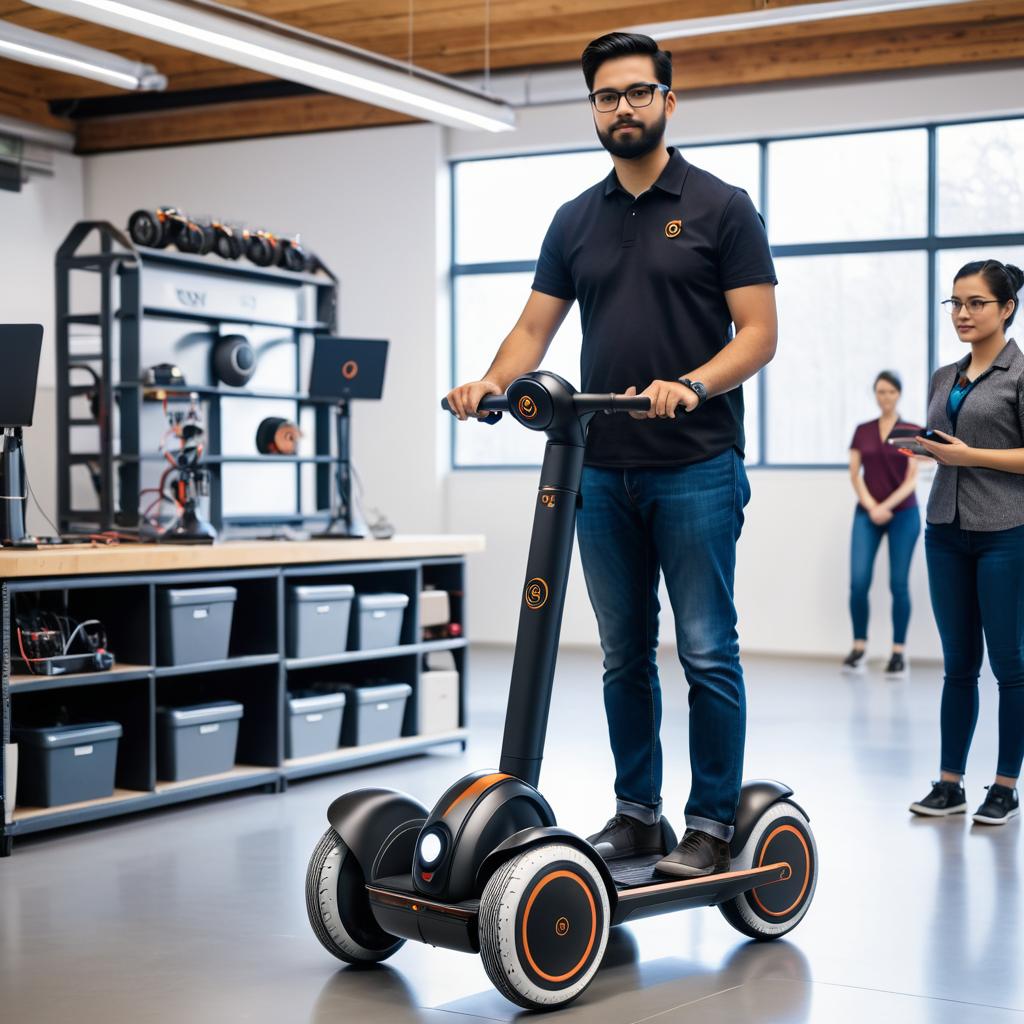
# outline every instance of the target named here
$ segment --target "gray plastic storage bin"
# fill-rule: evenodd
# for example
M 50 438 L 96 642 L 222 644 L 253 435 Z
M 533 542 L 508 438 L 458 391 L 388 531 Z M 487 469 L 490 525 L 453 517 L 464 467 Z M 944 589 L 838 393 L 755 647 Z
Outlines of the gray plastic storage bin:
M 421 735 L 451 731 L 458 728 L 459 712 L 459 673 L 453 670 L 423 670 L 420 675 L 417 694 L 418 730 Z
M 342 735 L 342 746 L 355 746 L 383 742 L 400 738 L 406 705 L 413 688 L 404 682 L 373 686 L 347 686 L 343 689 L 347 697 Z
M 114 791 L 118 742 L 123 733 L 122 726 L 114 721 L 88 724 L 12 729 L 11 739 L 19 745 L 19 764 L 17 802 L 22 806 L 48 807 L 110 797 Z
M 160 665 L 177 665 L 227 659 L 234 605 L 238 592 L 233 586 L 198 587 L 159 589 L 158 654 Z
M 286 731 L 286 757 L 291 758 L 311 756 L 336 750 L 341 744 L 342 719 L 346 701 L 346 693 L 321 694 L 300 692 L 288 695 L 288 727 Z
M 242 704 L 230 700 L 177 708 L 157 708 L 157 775 L 160 780 L 176 781 L 226 772 L 234 766 L 240 720 L 244 711 Z
M 409 603 L 409 595 L 398 593 L 381 593 L 377 594 L 362 594 L 357 596 L 359 649 L 366 649 L 391 647 L 400 645 L 402 627 L 405 611 Z
M 288 587 L 287 600 L 287 657 L 300 658 L 325 656 L 344 652 L 347 648 L 351 607 L 355 592 L 354 587 L 347 584 L 329 585 L 293 585 Z

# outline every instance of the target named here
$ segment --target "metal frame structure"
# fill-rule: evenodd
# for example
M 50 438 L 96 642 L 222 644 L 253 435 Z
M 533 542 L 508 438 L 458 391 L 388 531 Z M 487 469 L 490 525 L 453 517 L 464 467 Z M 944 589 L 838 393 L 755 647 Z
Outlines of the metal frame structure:
M 141 485 L 141 463 L 162 457 L 141 449 L 141 413 L 144 394 L 139 348 L 147 319 L 182 319 L 216 330 L 222 324 L 266 326 L 286 329 L 295 345 L 296 380 L 300 371 L 300 338 L 311 332 L 337 332 L 339 281 L 321 264 L 322 273 L 295 273 L 248 264 L 137 246 L 122 232 L 107 221 L 84 221 L 74 225 L 56 255 L 58 522 L 62 533 L 136 529 L 139 524 L 138 496 Z M 210 519 L 217 532 L 251 525 L 292 526 L 331 520 L 332 468 L 339 460 L 331 451 L 332 415 L 348 416 L 347 404 L 298 393 L 188 385 L 161 389 L 171 394 L 197 393 L 206 407 L 206 450 L 202 462 L 211 474 Z M 316 288 L 316 319 L 308 322 L 270 320 L 143 304 L 142 279 L 148 265 L 182 270 L 194 279 L 198 275 Z M 286 401 L 315 408 L 315 455 L 223 455 L 221 398 Z M 296 473 L 296 513 L 224 516 L 221 467 L 228 463 L 263 462 L 269 459 L 275 463 L 316 464 L 317 516 L 302 514 L 302 473 Z M 72 312 L 73 275 L 78 271 L 100 275 L 100 312 Z M 75 509 L 72 494 L 72 467 L 84 464 L 95 468 L 94 480 L 99 496 L 99 509 Z M 99 415 L 97 419 L 73 416 L 72 399 L 96 391 L 95 385 L 71 380 L 85 366 L 99 375 Z M 70 330 L 76 324 L 98 328 L 98 349 L 72 353 Z M 74 451 L 72 427 L 99 427 L 99 452 Z M 99 251 L 81 251 L 95 234 Z M 118 425 L 115 446 L 114 409 Z
M 770 229 L 771 210 L 768 201 L 768 146 L 774 142 L 922 129 L 927 131 L 927 230 L 924 236 L 839 242 L 772 245 L 772 254 L 776 258 L 912 251 L 927 253 L 927 329 L 928 377 L 938 368 L 936 265 L 939 252 L 949 249 L 1024 245 L 1024 231 L 995 234 L 940 236 L 937 232 L 938 175 L 937 170 L 937 133 L 939 129 L 956 125 L 1022 120 L 1014 117 L 988 117 L 839 131 L 781 135 L 769 137 L 709 141 L 684 146 L 689 152 L 710 146 L 755 144 L 759 146 L 760 211 Z M 453 260 L 450 271 L 451 376 L 454 387 L 457 362 L 457 316 L 455 298 L 455 281 L 461 276 L 507 273 L 532 273 L 536 268 L 536 260 L 517 260 L 462 264 Z M 768 389 L 766 373 L 760 373 L 755 381 L 758 393 L 759 459 L 747 462 L 748 468 L 792 470 L 847 468 L 845 463 L 793 463 L 768 461 Z M 456 459 L 454 422 L 450 434 L 451 468 L 464 471 L 535 469 L 540 463 L 521 465 L 460 465 Z M 575 148 L 468 158 L 451 164 L 507 159 L 519 156 L 546 156 L 585 151 Z M 450 176 L 450 234 L 452 249 L 455 253 L 457 211 L 455 177 L 454 172 Z
M 4 641 L 0 697 L 0 737 L 7 743 L 20 700 L 37 709 L 63 703 L 106 718 L 127 718 L 118 756 L 118 792 L 113 798 L 15 816 L 12 823 L 4 824 L 5 747 L 0 746 L 0 856 L 11 855 L 14 837 L 244 789 L 283 792 L 289 781 L 413 755 L 450 743 L 467 744 L 468 640 L 464 637 L 422 642 L 417 597 L 426 582 L 463 595 L 466 565 L 462 556 L 441 556 L 386 561 L 296 564 L 288 566 L 64 577 L 32 577 L 0 580 Z M 371 678 L 384 664 L 414 686 L 399 740 L 343 749 L 309 758 L 286 759 L 284 741 L 289 683 L 300 686 L 310 669 L 356 681 L 362 665 Z M 355 583 L 358 589 L 392 589 L 410 594 L 400 645 L 392 648 L 356 650 L 318 658 L 288 658 L 285 639 L 286 584 L 329 580 Z M 13 600 L 20 594 L 58 594 L 62 592 L 110 612 L 110 646 L 121 662 L 110 671 L 58 676 L 11 676 L 10 639 Z M 183 783 L 159 783 L 156 776 L 156 708 L 172 680 L 183 698 L 188 687 L 205 687 L 212 700 L 227 696 L 247 704 L 237 758 L 247 766 L 227 775 L 196 779 Z M 163 586 L 232 583 L 240 590 L 232 633 L 232 654 L 222 661 L 183 665 L 159 665 L 157 657 L 156 591 Z M 451 650 L 459 673 L 459 724 L 450 732 L 419 735 L 416 700 L 423 654 Z M 466 601 L 459 595 L 452 613 L 465 627 Z

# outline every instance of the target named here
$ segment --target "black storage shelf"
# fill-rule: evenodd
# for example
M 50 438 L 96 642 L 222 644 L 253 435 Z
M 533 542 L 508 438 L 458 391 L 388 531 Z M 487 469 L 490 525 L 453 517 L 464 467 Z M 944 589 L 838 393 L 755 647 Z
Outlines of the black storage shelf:
M 53 676 L 11 675 L 10 657 L 3 658 L 3 695 L 0 737 L 9 736 L 11 722 L 53 722 L 60 708 L 70 708 L 73 721 L 121 720 L 126 732 L 119 746 L 116 789 L 110 797 L 78 804 L 45 808 L 15 807 L 13 822 L 0 826 L 0 856 L 9 854 L 16 836 L 153 809 L 175 803 L 252 788 L 284 790 L 286 782 L 419 754 L 455 742 L 465 749 L 468 640 L 464 637 L 413 642 L 420 634 L 418 595 L 425 582 L 437 583 L 438 573 L 459 597 L 452 602 L 463 628 L 461 595 L 465 564 L 460 557 L 441 559 L 393 559 L 375 562 L 318 563 L 248 568 L 224 568 L 0 580 L 5 653 L 9 655 L 14 603 L 29 598 L 47 605 L 62 600 L 78 619 L 91 607 L 105 623 L 113 653 L 122 660 L 110 671 Z M 310 758 L 284 759 L 289 688 L 302 688 L 313 670 L 323 668 L 326 678 L 359 685 L 386 671 L 413 684 L 413 695 L 407 707 L 400 739 L 337 750 Z M 324 658 L 286 658 L 287 585 L 301 581 L 348 581 L 364 594 L 396 589 L 409 595 L 400 646 L 352 651 Z M 162 701 L 179 697 L 181 703 L 215 699 L 236 699 L 246 706 L 235 768 L 221 775 L 170 783 L 156 779 L 156 710 Z M 166 587 L 229 584 L 238 589 L 228 657 L 219 661 L 161 666 L 157 659 L 158 592 Z M 459 672 L 459 727 L 425 736 L 418 733 L 417 690 L 424 654 L 451 650 Z
M 339 297 L 339 282 L 322 263 L 310 274 L 133 245 L 124 233 L 106 221 L 82 221 L 74 226 L 57 252 L 56 348 L 58 465 L 58 525 L 62 533 L 136 529 L 143 522 L 140 495 L 154 487 L 153 462 L 163 462 L 146 392 L 152 390 L 183 396 L 195 391 L 202 399 L 205 436 L 203 461 L 209 466 L 209 494 L 202 499 L 202 513 L 220 533 L 234 523 L 223 465 L 294 465 L 293 507 L 269 510 L 258 520 L 269 532 L 296 517 L 313 519 L 339 505 L 333 439 L 348 411 L 336 401 L 310 399 L 298 382 L 306 370 L 314 334 L 336 332 Z M 281 331 L 274 344 L 287 343 L 293 373 L 268 379 L 268 383 L 294 389 L 286 391 L 220 387 L 213 372 L 192 361 L 185 377 L 195 385 L 167 389 L 140 383 L 147 362 L 155 362 L 149 337 L 202 334 L 210 341 L 222 332 L 248 328 Z M 302 428 L 310 437 L 311 454 L 301 456 L 262 456 L 242 453 L 251 439 L 232 435 L 232 424 L 222 400 L 241 398 L 292 403 L 296 420 L 304 407 L 313 407 L 311 422 Z M 80 292 L 93 298 L 89 308 L 76 308 L 82 271 L 99 286 Z M 98 436 L 86 452 L 73 428 L 94 427 Z M 90 422 L 79 399 L 90 395 L 96 418 Z M 145 284 L 158 274 L 175 286 L 151 288 Z M 88 338 L 71 337 L 72 326 L 91 327 Z M 97 380 L 86 384 L 82 366 L 94 371 Z M 300 471 L 305 464 L 315 466 L 313 475 Z

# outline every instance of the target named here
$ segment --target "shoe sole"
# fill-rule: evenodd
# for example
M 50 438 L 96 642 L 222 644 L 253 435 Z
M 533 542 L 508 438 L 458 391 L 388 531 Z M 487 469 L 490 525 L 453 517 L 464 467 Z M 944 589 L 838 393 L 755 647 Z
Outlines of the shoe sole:
M 942 809 L 929 808 L 915 802 L 908 807 L 911 812 L 920 816 L 935 817 L 940 817 L 951 816 L 957 814 L 964 814 L 968 811 L 966 803 L 952 808 Z
M 972 817 L 974 822 L 978 824 L 996 826 L 1005 824 L 1015 817 L 1019 816 L 1019 808 L 1015 808 L 1002 818 L 989 818 L 976 813 Z
M 713 868 L 703 869 L 690 868 L 670 861 L 662 860 L 653 865 L 656 873 L 676 878 L 689 879 L 710 876 L 714 874 L 727 872 L 729 867 L 718 869 Z
M 900 672 L 885 672 L 883 677 L 889 680 L 902 680 L 908 678 L 909 672 L 907 671 Z
M 862 675 L 866 673 L 866 666 L 862 663 L 861 665 L 854 667 L 843 665 L 840 670 L 842 674 L 849 675 Z
M 601 846 L 611 846 L 611 844 L 605 843 L 591 844 L 594 848 L 596 853 L 606 862 L 639 857 L 656 856 L 664 856 L 664 851 L 660 849 L 631 850 L 627 851 L 615 851 L 614 848 L 609 852 L 605 852 L 601 850 Z

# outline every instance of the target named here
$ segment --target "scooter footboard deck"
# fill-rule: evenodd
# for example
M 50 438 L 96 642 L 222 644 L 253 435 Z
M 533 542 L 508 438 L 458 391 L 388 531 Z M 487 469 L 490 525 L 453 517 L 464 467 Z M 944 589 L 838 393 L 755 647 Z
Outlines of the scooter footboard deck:
M 611 922 L 612 926 L 666 912 L 720 904 L 746 891 L 788 879 L 792 873 L 788 863 L 776 863 L 748 870 L 734 871 L 691 879 L 662 880 L 646 885 L 620 889 Z

